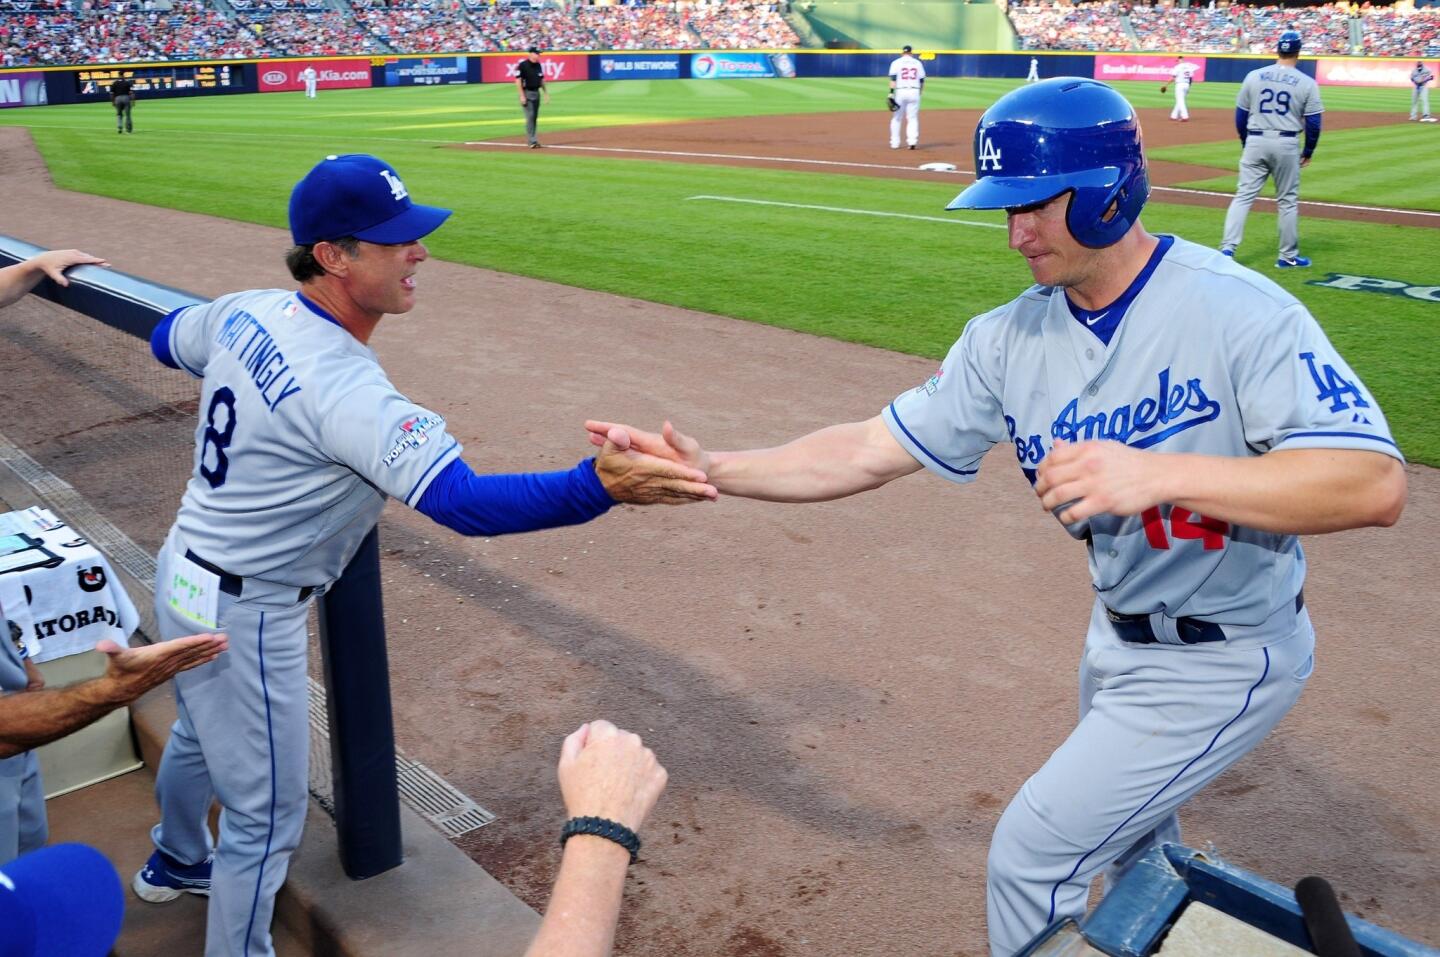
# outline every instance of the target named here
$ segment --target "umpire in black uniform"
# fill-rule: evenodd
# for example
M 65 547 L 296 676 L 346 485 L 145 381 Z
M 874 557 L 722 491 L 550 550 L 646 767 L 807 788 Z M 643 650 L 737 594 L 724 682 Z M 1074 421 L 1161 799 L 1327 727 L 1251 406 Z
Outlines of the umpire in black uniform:
M 114 81 L 110 86 L 110 96 L 116 112 L 117 133 L 133 132 L 132 113 L 134 96 L 133 91 L 134 84 L 133 80 L 126 78 L 121 78 Z
M 549 95 L 540 58 L 540 49 L 531 47 L 525 60 L 518 64 L 515 83 L 519 92 L 519 99 L 525 114 L 527 140 L 530 148 L 535 149 L 541 146 L 537 138 L 537 123 L 542 93 L 548 104 Z

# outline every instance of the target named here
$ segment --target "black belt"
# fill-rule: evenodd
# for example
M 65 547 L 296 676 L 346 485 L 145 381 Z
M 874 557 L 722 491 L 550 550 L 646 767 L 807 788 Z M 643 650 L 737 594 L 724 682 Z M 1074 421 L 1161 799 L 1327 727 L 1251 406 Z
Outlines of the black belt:
M 227 572 L 202 558 L 192 551 L 187 549 L 185 557 L 198 566 L 218 576 L 220 591 L 238 599 L 242 595 L 244 581 L 242 577 Z M 298 589 L 298 602 L 304 602 L 316 590 L 311 586 L 305 586 Z
M 1154 632 L 1149 615 L 1132 615 L 1119 613 L 1107 607 L 1106 614 L 1120 639 L 1128 643 L 1148 644 L 1160 642 Z M 1195 644 L 1222 641 L 1227 637 L 1219 624 L 1191 617 L 1175 618 L 1177 635 L 1184 644 Z M 1294 606 L 1296 614 L 1304 607 L 1303 590 L 1295 597 Z
M 1298 131 L 1289 131 L 1261 130 L 1247 129 L 1247 134 L 1258 135 L 1263 135 L 1267 133 L 1274 133 L 1282 137 L 1295 138 L 1299 135 Z

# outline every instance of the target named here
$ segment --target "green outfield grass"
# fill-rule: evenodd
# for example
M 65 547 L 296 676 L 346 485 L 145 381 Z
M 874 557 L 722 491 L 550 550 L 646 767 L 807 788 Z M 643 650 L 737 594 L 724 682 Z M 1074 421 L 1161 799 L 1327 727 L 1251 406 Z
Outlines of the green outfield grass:
M 1022 261 L 1006 247 L 1000 214 L 942 212 L 965 180 L 940 175 L 932 182 L 592 158 L 524 151 L 480 152 L 442 148 L 463 140 L 515 135 L 523 131 L 511 88 L 492 86 L 324 92 L 313 102 L 296 93 L 140 102 L 137 135 L 117 138 L 107 104 L 0 111 L 0 123 L 29 125 L 59 186 L 123 199 L 283 227 L 286 196 L 295 179 L 325 152 L 366 151 L 383 155 L 401 171 L 414 196 L 458 211 L 429 245 L 442 258 L 932 357 L 942 356 L 970 317 L 1012 297 L 1030 281 Z M 1303 246 L 1319 267 L 1308 272 L 1273 270 L 1275 217 L 1256 211 L 1240 259 L 1284 285 L 1306 302 L 1382 403 L 1411 460 L 1440 465 L 1433 368 L 1440 367 L 1440 305 L 1392 296 L 1351 293 L 1303 285 L 1330 270 L 1440 284 L 1440 231 L 1304 219 Z M 634 81 L 561 85 L 541 129 L 796 112 L 876 110 L 877 81 L 832 79 L 777 82 Z M 1224 211 L 1153 203 L 1145 213 L 1148 227 L 1212 244 L 1218 241 Z M 964 81 L 934 85 L 927 106 L 980 107 L 1015 85 L 1013 81 Z M 702 195 L 941 219 L 879 218 L 850 212 L 693 199 Z M 496 239 L 521 228 L 545 237 L 544 256 Z M 1146 83 L 1125 91 L 1143 105 L 1165 106 L 1169 100 Z M 1381 185 L 1367 191 L 1364 202 L 1397 204 Z M 1326 97 L 1332 110 L 1352 91 Z M 1369 90 L 1355 102 L 1380 102 Z

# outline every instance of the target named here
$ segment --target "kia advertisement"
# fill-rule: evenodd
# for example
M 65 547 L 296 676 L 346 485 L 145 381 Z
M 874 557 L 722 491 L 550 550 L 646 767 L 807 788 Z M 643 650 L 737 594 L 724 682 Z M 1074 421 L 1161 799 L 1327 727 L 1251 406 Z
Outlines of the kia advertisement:
M 0 75 L 0 108 L 47 105 L 48 100 L 44 73 L 32 71 Z
M 774 78 L 777 74 L 769 54 L 759 53 L 739 53 L 707 52 L 690 55 L 691 75 L 697 79 L 764 78 Z
M 676 79 L 680 77 L 680 63 L 679 54 L 661 55 L 606 54 L 595 57 L 599 67 L 597 79 L 606 80 L 633 79 Z
M 1379 87 L 1400 87 L 1408 90 L 1414 88 L 1409 77 L 1418 60 L 1413 58 L 1396 58 L 1392 60 L 1366 59 L 1336 59 L 1322 58 L 1317 60 L 1315 78 L 1321 85 Z M 1440 60 L 1423 60 L 1432 72 L 1440 76 Z
M 1179 61 L 1175 57 L 1098 54 L 1094 58 L 1094 79 L 1105 81 L 1139 80 L 1165 83 L 1173 79 L 1173 69 Z M 1194 82 L 1204 82 L 1206 60 L 1202 57 L 1185 57 L 1184 62 L 1194 67 L 1192 78 Z
M 540 59 L 545 79 L 548 83 L 589 80 L 589 54 L 542 54 Z M 497 82 L 514 84 L 518 64 L 528 57 L 523 53 L 513 53 L 501 56 L 486 55 L 482 59 L 482 82 L 488 83 Z
M 297 60 L 262 62 L 256 65 L 259 81 L 259 91 L 263 93 L 270 92 L 299 91 L 304 89 L 304 83 L 299 74 L 308 66 L 313 66 L 318 76 L 317 89 L 363 88 L 371 86 L 371 71 L 368 59 L 332 60 Z

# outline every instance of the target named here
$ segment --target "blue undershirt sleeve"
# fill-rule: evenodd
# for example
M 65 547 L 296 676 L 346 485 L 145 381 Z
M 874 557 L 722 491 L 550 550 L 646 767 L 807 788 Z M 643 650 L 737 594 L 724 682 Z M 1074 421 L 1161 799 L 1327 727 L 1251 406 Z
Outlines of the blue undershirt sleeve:
M 1309 158 L 1314 152 L 1321 134 L 1322 120 L 1323 114 L 1317 113 L 1305 116 L 1305 141 L 1302 153 L 1302 158 Z
M 1249 111 L 1239 107 L 1235 109 L 1235 122 L 1236 130 L 1243 147 L 1247 138 L 1247 134 Z
M 571 470 L 543 473 L 478 475 L 459 457 L 444 467 L 428 486 L 415 508 L 431 519 L 465 535 L 499 535 L 584 523 L 606 512 L 615 503 L 597 477 L 593 459 L 587 458 Z
M 152 353 L 157 360 L 170 368 L 177 369 L 181 368 L 172 355 L 169 341 L 170 331 L 176 317 L 181 310 L 177 309 L 166 315 L 152 331 L 150 338 L 150 345 Z

